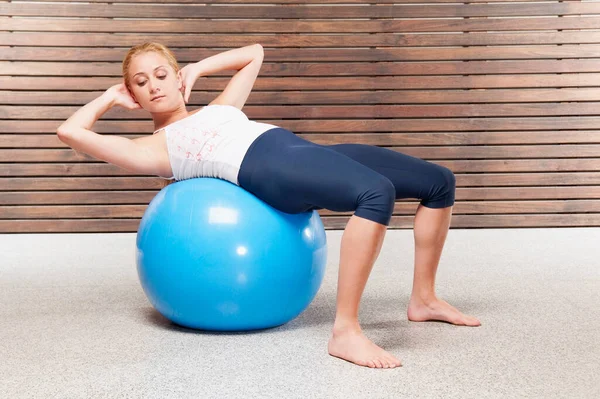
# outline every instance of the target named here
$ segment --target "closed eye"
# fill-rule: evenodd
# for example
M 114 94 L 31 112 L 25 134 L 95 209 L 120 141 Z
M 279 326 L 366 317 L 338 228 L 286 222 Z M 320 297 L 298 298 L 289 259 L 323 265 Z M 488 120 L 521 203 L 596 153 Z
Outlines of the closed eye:
M 142 82 L 138 82 L 138 86 L 141 86 L 139 87 L 146 85 L 144 84 L 148 82 L 146 81 L 140 81 Z M 162 76 L 158 76 L 157 75 L 158 79 L 163 80 L 165 79 L 167 75 L 160 75 Z

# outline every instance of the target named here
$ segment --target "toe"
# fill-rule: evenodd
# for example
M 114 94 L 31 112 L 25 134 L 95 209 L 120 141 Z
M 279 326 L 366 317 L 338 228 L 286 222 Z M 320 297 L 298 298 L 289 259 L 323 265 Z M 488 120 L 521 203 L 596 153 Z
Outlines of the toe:
M 401 363 L 398 358 L 392 357 L 390 361 L 390 362 L 394 367 L 398 367 L 401 366 Z
M 394 360 L 392 356 L 389 355 L 384 358 L 385 363 L 386 363 L 390 366 L 388 367 L 393 367 L 394 365 Z
M 463 325 L 471 326 L 475 326 L 479 324 L 479 322 L 476 318 L 469 316 L 464 316 L 461 321 Z

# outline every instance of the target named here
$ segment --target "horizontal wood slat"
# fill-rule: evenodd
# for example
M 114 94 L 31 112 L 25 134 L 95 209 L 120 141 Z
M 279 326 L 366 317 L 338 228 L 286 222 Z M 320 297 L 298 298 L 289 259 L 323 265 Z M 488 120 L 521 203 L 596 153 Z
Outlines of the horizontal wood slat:
M 325 62 L 360 61 L 364 62 L 399 61 L 439 61 L 462 60 L 494 60 L 541 59 L 558 58 L 562 59 L 575 58 L 597 58 L 600 51 L 600 44 L 589 44 L 571 45 L 566 45 L 472 47 L 450 48 L 377 48 L 342 49 L 318 48 L 291 48 L 265 49 L 265 57 L 272 62 L 301 62 L 312 61 Z M 9 47 L 2 50 L 4 60 L 13 61 L 51 61 L 59 59 L 65 61 L 84 61 L 117 62 L 122 60 L 128 49 L 102 48 L 27 47 Z M 187 49 L 172 49 L 179 62 L 194 62 L 215 54 L 215 50 Z M 247 44 L 252 44 L 256 41 L 249 40 Z
M 3 192 L 0 198 L 0 205 L 48 205 L 117 204 L 148 204 L 159 190 L 139 190 L 137 191 L 87 191 L 26 192 Z M 600 186 L 559 186 L 555 187 L 531 187 L 525 190 L 521 187 L 457 188 L 456 195 L 456 201 L 465 201 L 482 200 L 486 201 L 497 200 L 514 200 L 523 201 L 527 200 L 588 199 L 598 199 L 600 195 Z
M 144 205 L 74 205 L 20 206 L 0 206 L 0 213 L 6 219 L 81 219 L 104 218 L 141 218 L 148 207 Z M 457 202 L 453 208 L 453 215 L 470 214 L 507 214 L 522 213 L 533 214 L 556 213 L 588 213 L 593 212 L 600 213 L 600 200 L 567 200 L 563 201 L 485 201 Z M 396 202 L 393 215 L 414 215 L 417 205 L 417 201 L 409 202 Z M 352 215 L 348 212 L 335 213 L 325 210 L 320 210 L 321 216 L 329 216 Z
M 105 205 L 77 206 L 69 205 L 67 206 L 0 206 L 0 214 L 5 219 L 84 219 L 107 218 L 141 218 L 148 205 Z
M 417 135 L 409 133 L 370 133 L 366 134 L 354 133 L 320 134 L 298 134 L 298 136 L 318 144 L 337 144 L 346 143 L 369 144 L 381 146 L 396 146 L 429 145 L 433 146 L 462 145 L 537 144 L 567 144 L 600 143 L 600 131 L 577 131 L 570 131 L 512 132 L 494 132 L 490 133 L 484 132 L 461 133 L 453 132 L 431 133 L 421 133 Z M 25 134 L 0 134 L 0 148 L 69 148 L 66 144 L 59 140 L 56 134 L 41 135 Z M 122 136 L 133 139 L 147 135 L 132 135 L 128 134 Z
M 408 6 L 392 5 L 330 6 L 293 5 L 254 6 L 238 5 L 234 7 L 227 7 L 207 5 L 145 5 L 141 7 L 137 5 L 115 4 L 69 4 L 59 3 L 51 4 L 39 3 L 35 4 L 21 3 L 0 3 L 0 15 L 7 16 L 79 17 L 138 18 L 166 18 L 233 19 L 237 18 L 248 19 L 272 18 L 283 19 L 340 19 L 363 18 L 418 18 L 487 17 L 570 15 L 600 14 L 600 4 L 595 2 L 559 2 L 549 3 L 478 4 L 460 5 L 453 4 Z
M 29 46 L 52 47 L 58 46 L 87 48 L 92 47 L 130 47 L 132 43 L 141 43 L 147 41 L 155 41 L 163 43 L 171 48 L 186 47 L 210 48 L 217 47 L 238 47 L 257 42 L 268 48 L 291 47 L 307 48 L 316 47 L 409 47 L 432 46 L 474 46 L 507 45 L 591 44 L 600 43 L 600 31 L 564 31 L 562 32 L 494 33 L 483 32 L 479 33 L 421 34 L 399 34 L 393 33 L 353 34 L 351 38 L 346 35 L 302 35 L 296 34 L 264 35 L 199 35 L 192 38 L 186 35 L 174 34 L 126 34 L 120 35 L 96 33 L 59 33 L 51 32 L 41 35 L 36 32 L 26 32 L 0 33 L 0 46 Z
M 112 33 L 131 32 L 200 33 L 245 33 L 377 33 L 434 32 L 524 31 L 592 29 L 600 29 L 600 17 L 593 16 L 571 16 L 567 18 L 548 17 L 530 18 L 511 18 L 495 19 L 491 18 L 471 19 L 448 19 L 388 20 L 355 20 L 351 21 L 335 20 L 321 21 L 317 20 L 305 21 L 287 20 L 283 21 L 221 20 L 217 21 L 205 20 L 201 22 L 190 20 L 136 20 L 134 24 L 129 20 L 95 19 L 53 19 L 47 16 L 43 19 L 37 18 L 6 18 L 0 25 L 0 31 L 64 31 L 87 32 L 107 32 Z
M 600 225 L 600 214 L 592 213 L 588 214 L 510 215 L 454 215 L 451 221 L 450 228 L 469 228 L 473 226 L 480 228 L 511 228 L 515 226 L 536 228 L 561 226 L 562 227 L 592 227 Z M 0 233 L 95 233 L 108 231 L 113 232 L 136 232 L 140 224 L 140 219 L 83 219 L 81 220 L 0 220 Z M 390 222 L 389 228 L 411 229 L 414 224 L 414 216 L 393 216 Z M 327 230 L 338 229 L 343 229 L 347 224 L 349 216 L 342 217 L 324 217 L 323 221 Z
M 253 92 L 248 99 L 244 111 L 253 105 L 262 104 L 278 104 L 282 105 L 309 104 L 316 106 L 330 104 L 356 104 L 358 98 L 361 104 L 433 104 L 482 103 L 567 102 L 583 102 L 600 101 L 600 88 L 580 88 L 542 89 L 516 89 L 452 90 L 408 90 L 386 91 L 325 91 Z M 57 104 L 82 106 L 101 95 L 102 91 L 92 92 L 59 91 L 49 92 L 34 91 L 28 92 L 22 91 L 0 90 L 0 104 L 9 105 L 46 105 Z M 192 91 L 188 105 L 190 109 L 206 105 L 217 96 L 219 92 Z
M 498 159 L 539 158 L 565 158 L 600 157 L 600 144 L 595 145 L 565 145 L 555 146 L 551 145 L 541 146 L 532 145 L 526 146 L 454 146 L 432 147 L 389 147 L 410 156 L 431 160 L 442 159 Z M 98 162 L 94 157 L 68 149 L 0 149 L 0 159 L 5 162 Z
M 104 191 L 83 191 L 67 192 L 63 191 L 49 192 L 3 192 L 0 198 L 0 205 L 90 205 L 113 204 L 148 204 L 155 196 L 159 190 L 144 191 L 146 190 L 130 191 Z
M 206 4 L 296 4 L 300 3 L 309 4 L 389 4 L 406 4 L 419 3 L 421 4 L 456 3 L 458 0 L 202 0 L 201 3 Z M 147 3 L 151 0 L 86 0 L 86 3 Z M 151 3 L 164 4 L 176 3 L 183 4 L 196 4 L 199 0 L 155 0 Z M 490 0 L 461 0 L 461 3 L 486 3 L 491 2 Z M 493 0 L 494 3 L 513 2 L 523 2 L 528 0 Z M 35 3 L 54 2 L 57 0 L 29 0 L 29 2 Z M 553 2 L 556 0 L 541 0 L 540 2 Z M 567 1 L 579 1 L 577 0 L 564 0 Z
M 124 178 L 118 177 L 78 178 L 74 177 L 68 178 L 0 178 L 0 192 L 7 191 L 47 191 L 70 190 L 117 190 L 134 189 L 138 190 L 161 189 L 160 183 L 155 178 Z M 456 180 L 457 187 L 499 187 L 522 186 L 571 186 L 600 185 L 600 172 L 570 172 L 568 173 L 545 173 L 541 175 L 536 173 L 532 174 L 525 173 L 479 174 L 456 174 Z
M 503 88 L 529 88 L 598 87 L 600 73 L 584 74 L 545 74 L 513 75 L 459 76 L 392 76 L 370 77 L 317 77 L 289 79 L 266 77 L 257 80 L 255 86 L 256 91 L 338 90 L 346 90 L 350 87 L 356 90 L 397 90 L 420 89 L 480 89 Z M 122 82 L 122 78 L 107 78 L 103 77 L 91 78 L 65 77 L 61 79 L 51 79 L 43 77 L 16 77 L 0 76 L 0 90 L 105 90 L 112 85 Z M 196 86 L 208 90 L 223 90 L 228 82 L 228 78 L 211 77 L 199 80 Z
M 480 131 L 519 131 L 523 130 L 538 131 L 557 129 L 598 129 L 600 125 L 600 117 L 583 116 L 579 117 L 570 117 L 491 118 L 448 118 L 428 119 L 366 120 L 362 119 L 352 120 L 343 119 L 337 120 L 264 120 L 260 122 L 270 123 L 289 129 L 297 133 L 336 133 L 361 132 L 366 133 L 387 132 Z M 6 120 L 0 126 L 0 134 L 9 133 L 55 133 L 62 120 L 50 121 L 26 120 L 22 121 Z M 95 131 L 102 134 L 106 133 L 125 134 L 129 133 L 146 134 L 154 131 L 152 122 L 146 121 L 109 121 L 99 120 L 94 126 Z
M 472 173 L 495 172 L 555 172 L 579 171 L 586 172 L 600 170 L 600 158 L 581 158 L 567 159 L 524 159 L 482 160 L 435 160 L 436 164 L 446 167 L 456 173 L 468 172 Z M 35 164 L 21 163 L 0 163 L 0 177 L 13 177 L 28 176 L 32 177 L 47 176 L 73 177 L 78 176 L 134 176 L 139 175 L 106 163 L 46 163 L 36 162 Z
M 44 178 L 0 178 L 0 191 L 54 191 L 77 190 L 160 190 L 162 186 L 161 182 L 157 179 L 153 177 L 84 177 L 80 178 L 76 177 L 46 177 Z
M 280 63 L 264 62 L 260 72 L 260 77 L 315 76 L 319 77 L 330 76 L 338 77 L 343 76 L 395 76 L 458 75 L 515 74 L 574 73 L 596 72 L 600 71 L 600 59 L 563 59 L 559 60 L 520 60 L 472 61 L 418 62 L 387 61 L 370 63 L 358 62 L 347 62 L 325 63 L 301 62 Z M 119 80 L 122 76 L 122 66 L 120 62 L 58 62 L 0 61 L 0 75 L 27 76 L 94 76 L 109 76 Z M 232 76 L 233 72 L 227 71 L 218 73 L 211 76 Z
M 600 115 L 600 102 L 588 102 L 588 103 L 498 104 L 428 105 L 323 105 L 318 107 L 312 106 L 247 106 L 243 109 L 250 119 L 280 118 L 285 119 L 311 119 L 370 118 L 376 119 L 389 118 L 429 118 L 470 117 L 547 116 Z M 47 119 L 56 118 L 65 120 L 80 107 L 38 106 L 6 106 L 0 109 L 0 119 Z M 121 108 L 113 108 L 103 115 L 104 119 L 148 119 L 146 111 L 134 112 Z

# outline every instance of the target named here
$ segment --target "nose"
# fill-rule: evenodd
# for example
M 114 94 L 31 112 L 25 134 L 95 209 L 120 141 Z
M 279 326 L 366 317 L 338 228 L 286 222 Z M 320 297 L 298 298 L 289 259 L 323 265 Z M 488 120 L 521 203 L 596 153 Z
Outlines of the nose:
M 155 92 L 160 91 L 157 82 L 155 82 L 151 77 L 148 82 L 148 86 L 150 91 L 150 93 L 154 94 Z

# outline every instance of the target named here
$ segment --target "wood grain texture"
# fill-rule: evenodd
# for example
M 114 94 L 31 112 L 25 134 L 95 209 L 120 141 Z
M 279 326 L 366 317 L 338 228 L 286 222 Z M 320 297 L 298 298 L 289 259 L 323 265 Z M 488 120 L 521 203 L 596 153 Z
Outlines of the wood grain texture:
M 56 128 L 78 108 L 100 95 L 106 88 L 121 81 L 121 61 L 130 46 L 146 41 L 160 41 L 171 48 L 182 66 L 224 50 L 259 42 L 265 49 L 265 63 L 244 110 L 251 119 L 283 126 L 318 144 L 357 143 L 381 146 L 446 167 L 454 172 L 458 183 L 451 228 L 570 227 L 600 227 L 600 15 L 600 2 L 575 1 L 467 0 L 458 3 L 451 0 L 210 0 L 200 3 L 190 0 L 90 0 L 86 2 L 54 2 L 41 0 L 25 2 L 0 2 L 0 233 L 85 232 L 135 232 L 148 204 L 165 184 L 163 179 L 131 173 L 71 150 L 55 136 Z M 138 138 L 153 132 L 153 123 L 145 113 L 112 108 L 93 127 L 96 133 Z M 200 108 L 216 97 L 232 76 L 231 70 L 198 80 L 188 107 Z M 390 228 L 412 228 L 418 199 L 397 200 Z M 327 229 L 343 229 L 351 214 L 322 210 L 321 215 Z
M 0 16 L 84 17 L 109 18 L 161 18 L 214 19 L 258 19 L 262 18 L 293 19 L 341 19 L 364 18 L 444 18 L 467 17 L 514 17 L 558 15 L 592 15 L 600 13 L 600 4 L 593 2 L 578 2 L 518 3 L 506 4 L 498 3 L 484 4 L 400 5 L 387 5 L 383 4 L 335 6 L 283 5 L 258 6 L 254 5 L 236 5 L 236 7 L 225 7 L 208 4 L 158 5 L 150 4 L 138 5 L 105 3 L 87 4 L 76 3 L 72 4 L 58 3 L 50 4 L 42 3 L 14 3 L 0 3 Z

